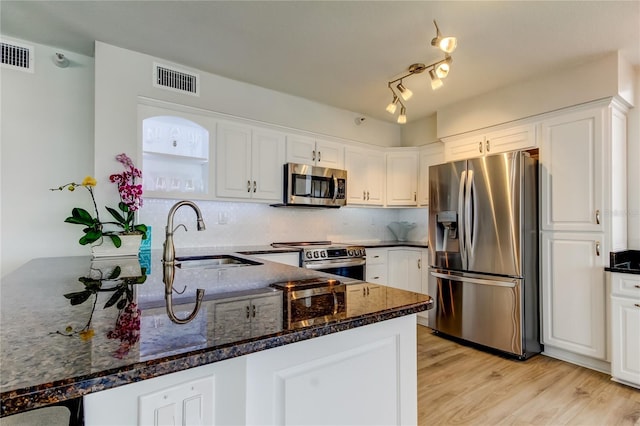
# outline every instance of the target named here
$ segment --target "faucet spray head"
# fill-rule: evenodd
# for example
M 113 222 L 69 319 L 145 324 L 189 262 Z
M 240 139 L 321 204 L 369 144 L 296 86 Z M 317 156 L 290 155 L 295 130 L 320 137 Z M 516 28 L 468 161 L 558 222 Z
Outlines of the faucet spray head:
M 197 221 L 197 230 L 200 231 L 206 230 L 206 227 L 204 222 L 202 218 L 198 218 Z

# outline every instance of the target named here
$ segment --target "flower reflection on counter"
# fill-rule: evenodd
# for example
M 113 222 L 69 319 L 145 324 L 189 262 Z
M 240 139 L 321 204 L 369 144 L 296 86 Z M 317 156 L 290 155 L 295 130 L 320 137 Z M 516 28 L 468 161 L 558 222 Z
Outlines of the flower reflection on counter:
M 122 358 L 128 354 L 130 349 L 140 340 L 140 322 L 141 312 L 135 300 L 135 286 L 142 284 L 147 280 L 146 268 L 140 266 L 135 258 L 136 267 L 128 263 L 132 259 L 114 260 L 110 263 L 100 262 L 92 262 L 92 267 L 88 277 L 81 277 L 77 279 L 84 285 L 84 290 L 65 294 L 64 297 L 69 300 L 72 306 L 80 305 L 92 299 L 93 303 L 89 317 L 84 327 L 74 329 L 70 324 L 64 331 L 58 331 L 54 333 L 70 337 L 77 336 L 84 341 L 89 341 L 95 337 L 95 329 L 91 326 L 100 293 L 112 292 L 102 309 L 106 309 L 115 306 L 118 311 L 114 327 L 106 332 L 106 338 L 120 341 L 120 345 L 113 353 L 113 357 Z M 120 266 L 118 262 L 126 262 Z

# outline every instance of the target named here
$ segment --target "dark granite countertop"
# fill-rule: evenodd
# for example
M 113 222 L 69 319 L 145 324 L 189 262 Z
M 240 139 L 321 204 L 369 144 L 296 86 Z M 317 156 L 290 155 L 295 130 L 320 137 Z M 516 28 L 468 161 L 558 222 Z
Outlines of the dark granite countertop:
M 109 259 L 92 261 L 89 256 L 34 259 L 2 279 L 0 338 L 1 416 L 8 415 L 77 398 L 83 395 L 174 372 L 414 313 L 430 309 L 434 303 L 428 296 L 382 286 L 382 297 L 359 300 L 352 304 L 346 301 L 346 311 L 341 316 L 329 317 L 310 326 L 291 326 L 283 319 L 283 292 L 270 287 L 272 283 L 322 277 L 350 281 L 346 278 L 261 260 L 261 265 L 220 268 L 175 268 L 173 301 L 174 311 L 180 319 L 192 312 L 197 287 L 205 290 L 202 306 L 193 321 L 183 325 L 172 323 L 166 313 L 165 292 L 160 250 L 141 253 L 140 259 Z M 218 303 L 258 299 L 271 301 L 272 314 L 251 321 L 261 321 L 262 335 L 248 335 L 237 332 L 237 319 L 227 320 L 215 315 Z M 356 287 L 370 285 L 355 280 L 346 285 L 357 294 L 361 293 Z M 252 249 L 242 247 L 242 252 L 275 252 L 269 247 Z M 188 251 L 178 249 L 178 256 L 202 254 L 204 249 Z M 233 254 L 241 259 L 249 256 Z
M 640 250 L 623 250 L 625 251 L 614 252 L 610 252 L 610 263 L 608 267 L 605 267 L 605 270 L 611 272 L 635 274 L 640 274 Z

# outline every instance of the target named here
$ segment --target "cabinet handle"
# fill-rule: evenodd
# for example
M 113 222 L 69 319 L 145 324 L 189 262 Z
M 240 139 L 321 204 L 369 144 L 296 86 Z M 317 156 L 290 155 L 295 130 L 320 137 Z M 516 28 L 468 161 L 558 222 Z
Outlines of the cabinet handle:
M 367 286 L 366 291 L 367 296 L 369 296 L 370 292 L 369 286 L 368 288 Z
M 372 278 L 374 279 L 379 279 L 380 277 L 379 276 L 375 276 L 375 277 Z
M 247 192 L 250 192 L 251 190 L 251 182 L 249 179 L 247 182 Z
M 640 304 L 634 304 L 634 306 L 640 308 Z
M 318 162 L 322 161 L 321 160 L 321 151 L 318 151 Z
M 598 209 L 595 214 L 596 224 L 600 225 L 600 210 Z
M 635 285 L 635 288 L 639 288 L 640 290 L 640 285 Z
M 599 256 L 600 256 L 600 241 L 596 241 L 596 246 L 595 244 L 596 251 L 596 255 Z
M 414 201 L 417 201 L 417 193 L 414 191 L 413 195 Z
M 486 142 L 486 152 L 488 153 L 490 150 L 490 142 L 488 139 Z
M 248 304 L 246 307 L 246 317 L 247 319 L 250 318 L 250 307 Z
M 316 159 L 316 152 L 314 149 L 312 152 L 312 159 L 315 163 Z
M 256 306 L 254 305 L 252 305 L 252 315 L 255 319 L 256 315 Z
M 363 287 L 363 297 L 366 297 L 366 288 Z
M 421 259 L 418 259 L 417 263 L 418 269 L 421 269 Z
M 483 151 L 483 144 L 481 140 L 479 143 L 479 152 L 482 153 Z
M 253 192 L 256 193 L 257 188 L 257 184 L 255 180 L 253 182 Z
M 366 201 L 367 200 L 366 191 L 363 190 L 363 201 Z
M 370 194 L 368 190 L 366 193 L 367 197 L 367 201 L 370 200 Z

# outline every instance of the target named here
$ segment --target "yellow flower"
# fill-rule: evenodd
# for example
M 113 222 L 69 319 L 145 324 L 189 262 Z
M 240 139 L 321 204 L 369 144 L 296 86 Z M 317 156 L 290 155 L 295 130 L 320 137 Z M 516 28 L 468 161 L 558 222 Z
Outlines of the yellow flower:
M 79 332 L 79 335 L 82 341 L 88 341 L 94 337 L 95 332 L 93 329 L 89 329 L 87 330 L 86 330 Z
M 90 176 L 86 176 L 83 181 L 82 184 L 82 186 L 96 186 L 97 182 L 96 179 Z

